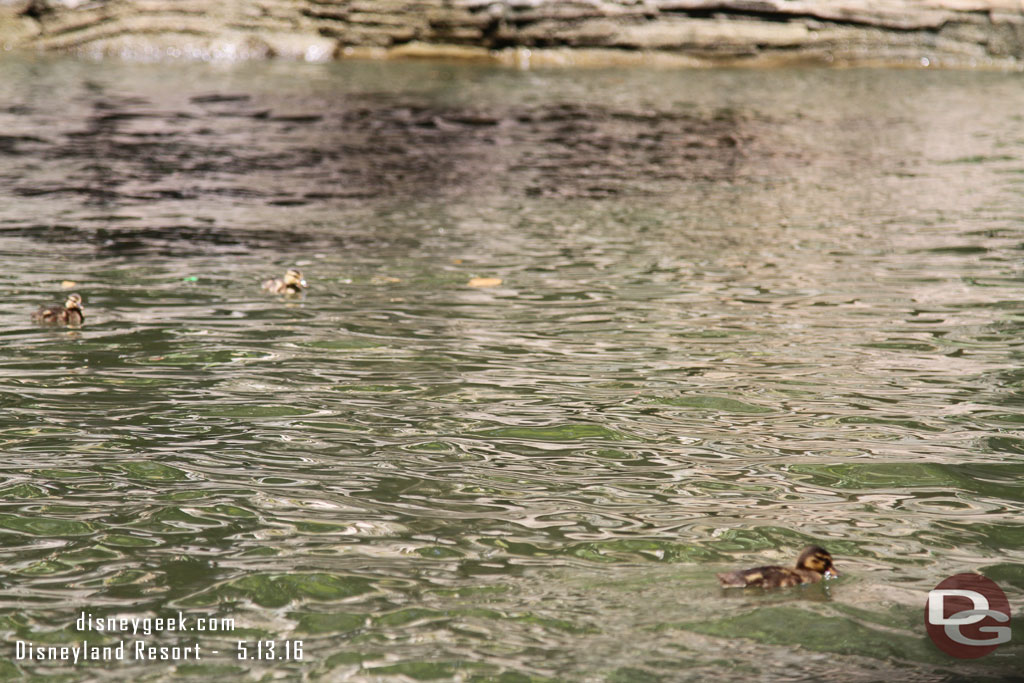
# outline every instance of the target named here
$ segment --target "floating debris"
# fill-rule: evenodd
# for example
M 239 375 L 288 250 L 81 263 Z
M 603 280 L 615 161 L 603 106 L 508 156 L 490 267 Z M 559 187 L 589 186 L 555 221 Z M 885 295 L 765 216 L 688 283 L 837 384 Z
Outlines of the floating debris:
M 495 287 L 501 285 L 503 281 L 501 278 L 487 277 L 472 277 L 467 284 L 469 287 Z

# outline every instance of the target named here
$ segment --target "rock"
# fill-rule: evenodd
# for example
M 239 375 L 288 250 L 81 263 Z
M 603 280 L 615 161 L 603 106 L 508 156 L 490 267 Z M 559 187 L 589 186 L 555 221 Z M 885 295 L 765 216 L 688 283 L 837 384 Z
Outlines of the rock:
M 275 0 L 225 0 L 217 3 L 189 0 L 0 0 L 0 47 L 6 50 L 24 48 L 141 58 L 240 59 L 279 57 L 315 60 L 356 55 L 394 58 L 467 55 L 521 66 L 554 63 L 773 64 L 791 62 L 917 64 L 1017 68 L 1024 66 L 1024 4 L 1016 0 Z

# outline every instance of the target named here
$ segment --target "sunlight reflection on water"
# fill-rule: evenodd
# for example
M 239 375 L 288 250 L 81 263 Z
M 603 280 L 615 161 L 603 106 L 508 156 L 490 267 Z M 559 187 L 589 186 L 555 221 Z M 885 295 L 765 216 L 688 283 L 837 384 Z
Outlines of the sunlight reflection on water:
M 1024 98 L 1013 75 L 847 71 L 521 72 L 433 65 L 133 65 L 5 62 L 0 119 L 3 267 L 0 528 L 8 553 L 1 610 L 6 638 L 72 642 L 77 612 L 233 614 L 251 639 L 304 639 L 306 660 L 274 665 L 280 675 L 489 679 L 505 675 L 560 679 L 831 678 L 999 676 L 1022 657 L 1019 645 L 1005 646 L 1002 659 L 955 663 L 930 646 L 921 623 L 925 592 L 951 573 L 984 569 L 1017 601 L 1024 590 L 1019 367 Z M 789 563 L 809 541 L 828 546 L 844 578 L 804 590 L 721 594 L 713 573 L 744 564 Z M 222 660 L 176 665 L 130 662 L 101 669 L 115 676 L 259 674 L 232 656 L 235 634 L 203 634 L 202 645 L 226 652 Z M 59 298 L 64 279 L 75 280 L 87 303 L 81 330 L 32 328 L 28 313 Z M 300 265 L 312 286 L 301 300 L 262 297 L 258 282 Z M 56 664 L 13 662 L 5 652 L 7 671 L 56 672 Z M 502 279 L 493 287 L 467 287 L 478 276 Z

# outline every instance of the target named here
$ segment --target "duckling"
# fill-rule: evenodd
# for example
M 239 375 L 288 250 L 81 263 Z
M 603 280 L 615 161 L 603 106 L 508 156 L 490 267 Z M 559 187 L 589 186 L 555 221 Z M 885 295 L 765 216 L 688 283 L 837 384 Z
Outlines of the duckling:
M 32 320 L 37 323 L 55 325 L 81 325 L 84 321 L 82 297 L 76 293 L 70 293 L 63 305 L 56 305 L 49 307 L 42 307 L 32 314 Z
M 289 269 L 285 274 L 283 279 L 274 278 L 264 281 L 262 285 L 262 290 L 275 294 L 296 295 L 301 293 L 308 285 L 301 272 L 296 269 Z
M 769 588 L 788 587 L 801 584 L 820 582 L 825 577 L 831 578 L 839 575 L 833 564 L 832 556 L 821 546 L 808 546 L 802 550 L 794 569 L 777 566 L 768 566 L 716 574 L 723 587 L 756 587 Z

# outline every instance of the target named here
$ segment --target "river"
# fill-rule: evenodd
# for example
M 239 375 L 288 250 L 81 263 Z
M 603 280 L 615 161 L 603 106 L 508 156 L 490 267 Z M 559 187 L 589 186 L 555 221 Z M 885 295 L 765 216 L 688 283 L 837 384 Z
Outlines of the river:
M 5 57 L 0 64 L 0 522 L 4 559 L 0 568 L 0 676 L 60 674 L 74 680 L 206 679 L 543 681 L 802 680 L 997 680 L 1024 670 L 1023 621 L 1014 618 L 1015 641 L 981 660 L 954 660 L 933 647 L 924 630 L 926 593 L 948 575 L 980 571 L 999 584 L 1019 611 L 1024 590 L 1024 113 L 1019 74 L 916 70 L 517 70 L 443 63 L 141 64 Z M 828 548 L 843 576 L 834 582 L 778 591 L 722 591 L 716 571 L 791 562 L 811 542 Z M 73 291 L 85 298 L 82 328 L 40 328 L 29 315 Z M 28 658 L 16 648 L 79 645 L 109 646 L 107 661 Z M 311 285 L 301 298 L 264 295 L 259 283 L 297 266 Z M 96 628 L 81 617 L 128 619 Z

